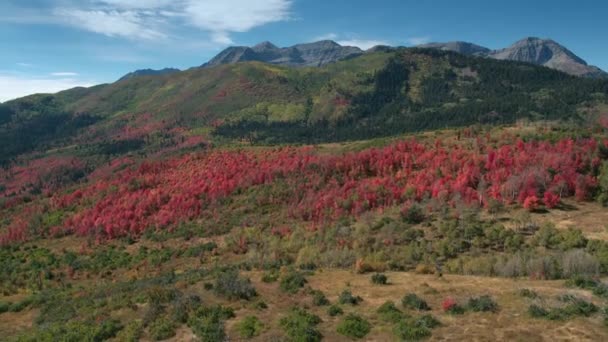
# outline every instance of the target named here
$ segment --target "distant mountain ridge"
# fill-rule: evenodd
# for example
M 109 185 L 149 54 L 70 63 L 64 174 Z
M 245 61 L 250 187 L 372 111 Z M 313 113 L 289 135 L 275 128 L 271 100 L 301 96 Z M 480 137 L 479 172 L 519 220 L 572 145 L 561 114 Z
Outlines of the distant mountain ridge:
M 166 68 L 158 70 L 150 69 L 142 69 L 131 72 L 125 75 L 117 81 L 121 81 L 135 77 L 144 76 L 153 76 L 164 75 L 178 72 L 182 71 L 180 69 L 172 68 Z
M 586 61 L 576 55 L 571 51 L 553 40 L 534 37 L 527 37 L 506 48 L 496 50 L 492 50 L 475 44 L 460 41 L 441 43 L 434 43 L 419 45 L 420 48 L 433 48 L 448 51 L 452 51 L 467 55 L 477 56 L 497 59 L 500 60 L 508 60 L 524 62 L 549 67 L 576 76 L 596 78 L 601 77 L 608 77 L 607 73 L 597 67 L 588 65 Z
M 342 60 L 370 53 L 392 51 L 397 47 L 385 46 L 375 46 L 365 51 L 357 47 L 351 46 L 343 46 L 329 39 L 316 42 L 300 44 L 281 48 L 267 41 L 258 44 L 252 47 L 244 46 L 233 46 L 225 49 L 200 67 L 209 68 L 227 64 L 256 61 L 265 63 L 295 67 L 319 67 Z M 553 40 L 534 37 L 527 37 L 506 48 L 494 50 L 469 42 L 459 41 L 430 43 L 416 46 L 418 48 L 429 48 L 456 52 L 464 55 L 524 62 L 549 67 L 575 76 L 595 78 L 608 78 L 608 73 L 595 66 L 588 65 L 586 61 L 576 55 L 571 51 Z M 178 72 L 180 69 L 166 68 L 161 70 L 144 69 L 135 71 L 122 77 L 119 81 L 139 76 L 161 75 Z
M 347 46 L 343 46 L 331 40 L 326 40 L 317 42 L 295 45 L 290 47 L 280 48 L 269 42 L 264 42 L 252 47 L 240 46 L 227 48 L 201 67 L 213 67 L 219 65 L 250 61 L 256 61 L 274 64 L 298 67 L 318 67 L 344 59 L 361 55 L 365 52 L 357 47 Z

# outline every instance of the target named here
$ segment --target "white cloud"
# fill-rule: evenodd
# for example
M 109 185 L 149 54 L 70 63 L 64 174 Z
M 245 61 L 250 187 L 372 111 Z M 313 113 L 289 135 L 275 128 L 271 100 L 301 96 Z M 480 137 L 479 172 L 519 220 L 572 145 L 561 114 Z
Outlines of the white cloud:
M 358 47 L 363 50 L 366 50 L 379 45 L 391 45 L 385 41 L 379 40 L 363 40 L 355 39 L 353 40 L 338 40 L 337 43 L 343 46 L 353 46 Z
M 54 14 L 62 18 L 68 24 L 93 32 L 112 37 L 121 36 L 126 38 L 152 40 L 166 38 L 165 34 L 154 28 L 149 25 L 153 22 L 143 14 L 136 11 L 120 11 L 112 10 L 108 11 L 100 10 L 92 10 L 66 9 L 55 9 Z
M 51 73 L 51 76 L 60 77 L 74 77 L 79 75 L 78 73 L 72 72 L 55 72 Z
M 93 82 L 80 80 L 72 78 L 49 79 L 42 77 L 27 77 L 11 75 L 0 75 L 0 102 L 4 102 L 13 99 L 37 93 L 54 93 L 59 91 L 81 86 L 87 87 L 96 84 Z
M 319 36 L 314 39 L 315 41 L 330 40 L 335 40 L 339 38 L 339 37 L 337 34 L 333 33 L 329 33 L 324 35 Z
M 291 0 L 232 0 L 206 1 L 188 0 L 185 9 L 185 14 L 192 25 L 211 32 L 213 40 L 222 44 L 230 43 L 229 33 L 233 32 L 245 32 L 262 25 L 274 22 L 288 20 L 290 16 L 289 10 L 291 5 Z
M 110 37 L 118 37 L 136 40 L 157 41 L 169 38 L 175 38 L 175 32 L 179 32 L 186 27 L 193 28 L 206 32 L 210 41 L 220 45 L 232 44 L 231 34 L 244 32 L 269 23 L 290 20 L 292 0 L 93 0 L 81 1 L 49 0 L 50 8 L 41 8 L 36 11 L 29 9 L 17 9 L 12 13 L 0 14 L 0 21 L 6 21 L 25 24 L 32 23 L 63 24 Z
M 15 64 L 18 66 L 24 68 L 29 68 L 33 67 L 33 64 L 21 62 Z
M 413 45 L 420 45 L 428 43 L 431 41 L 431 38 L 427 36 L 422 36 L 418 37 L 411 37 L 406 40 L 408 44 Z
M 361 39 L 348 37 L 344 37 L 338 34 L 334 33 L 328 33 L 314 38 L 314 41 L 331 40 L 335 41 L 339 44 L 343 46 L 354 46 L 359 48 L 365 50 L 378 45 L 390 45 L 390 43 L 386 41 L 382 40 L 365 39 Z

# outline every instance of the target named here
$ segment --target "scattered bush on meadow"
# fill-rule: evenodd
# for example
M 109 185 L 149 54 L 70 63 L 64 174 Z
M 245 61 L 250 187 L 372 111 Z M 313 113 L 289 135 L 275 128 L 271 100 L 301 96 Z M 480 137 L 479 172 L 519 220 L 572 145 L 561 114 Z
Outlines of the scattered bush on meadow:
M 526 288 L 519 290 L 519 295 L 522 297 L 531 299 L 535 299 L 539 297 L 538 293 L 532 290 Z
M 386 275 L 381 273 L 377 273 L 373 275 L 372 274 L 371 280 L 373 284 L 382 285 L 386 285 L 388 281 L 388 279 Z
M 442 308 L 444 312 L 455 315 L 464 314 L 465 310 L 462 306 L 457 303 L 453 298 L 448 297 L 442 301 Z
M 340 315 L 342 315 L 344 312 L 338 305 L 334 304 L 329 307 L 327 311 L 329 316 L 334 317 Z
M 255 316 L 247 316 L 236 324 L 236 328 L 242 338 L 247 338 L 247 339 L 255 337 L 260 335 L 264 329 L 264 324 Z
M 484 295 L 479 297 L 473 297 L 469 299 L 467 305 L 467 309 L 476 312 L 497 312 L 499 308 L 497 303 L 488 295 Z
M 144 332 L 144 327 L 141 321 L 136 320 L 130 322 L 125 326 L 123 330 L 120 331 L 116 337 L 117 341 L 124 342 L 139 342 Z
M 402 302 L 403 307 L 415 310 L 422 311 L 426 311 L 430 310 L 430 308 L 426 301 L 421 298 L 415 294 L 414 293 L 411 293 L 407 294 L 403 297 Z
M 317 316 L 308 312 L 301 308 L 294 307 L 290 311 L 287 316 L 281 319 L 279 323 L 282 328 L 290 339 L 294 341 L 299 341 L 314 342 L 321 341 L 322 335 L 316 328 L 317 325 L 323 321 Z
M 236 300 L 240 299 L 249 300 L 258 295 L 250 280 L 240 276 L 238 270 L 229 270 L 218 274 L 214 287 L 215 292 L 219 295 L 227 298 L 231 300 Z
M 226 336 L 224 325 L 226 320 L 235 317 L 233 309 L 221 306 L 216 306 L 214 307 L 201 307 L 192 314 L 188 321 L 188 325 L 199 339 L 203 341 L 221 341 L 225 340 Z
M 316 306 L 325 306 L 330 304 L 330 302 L 322 291 L 318 290 L 312 290 L 311 293 L 313 297 L 313 304 Z
M 341 334 L 350 338 L 356 339 L 360 339 L 366 336 L 370 332 L 372 327 L 370 323 L 366 320 L 360 316 L 355 314 L 349 314 L 344 317 L 342 321 L 338 324 L 337 328 L 337 332 Z
M 530 305 L 528 312 L 532 318 L 542 318 L 555 321 L 560 321 L 570 319 L 577 316 L 589 317 L 600 309 L 594 304 L 573 296 L 571 295 L 560 296 L 559 300 L 565 304 L 559 307 L 555 307 L 547 309 L 536 304 Z
M 280 279 L 280 287 L 284 292 L 293 293 L 291 294 L 298 292 L 300 288 L 304 287 L 307 282 L 308 282 L 303 274 L 297 271 L 291 269 Z
M 152 322 L 151 322 L 148 328 L 149 329 L 149 333 L 153 340 L 160 341 L 168 339 L 176 335 L 176 326 L 174 322 L 164 317 L 162 317 Z
M 271 283 L 276 282 L 279 278 L 279 273 L 275 270 L 271 270 L 273 271 L 266 272 L 263 274 L 261 280 L 265 283 Z
M 338 301 L 340 304 L 344 304 L 357 305 L 363 300 L 360 296 L 354 296 L 350 290 L 346 289 L 339 295 Z
M 378 315 L 382 320 L 393 323 L 396 323 L 405 317 L 404 313 L 399 310 L 392 301 L 387 301 L 379 307 L 376 311 Z

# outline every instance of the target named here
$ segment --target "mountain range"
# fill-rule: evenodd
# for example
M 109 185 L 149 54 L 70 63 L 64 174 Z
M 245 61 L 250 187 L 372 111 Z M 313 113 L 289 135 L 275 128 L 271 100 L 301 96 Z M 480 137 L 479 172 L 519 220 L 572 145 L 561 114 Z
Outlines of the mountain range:
M 597 67 L 588 65 L 586 61 L 576 55 L 570 50 L 551 39 L 544 39 L 533 37 L 527 37 L 506 48 L 496 50 L 492 50 L 481 46 L 466 42 L 457 41 L 444 43 L 431 43 L 418 46 L 424 48 L 432 48 L 457 52 L 462 54 L 476 56 L 505 60 L 519 61 L 548 67 L 577 76 L 597 78 L 598 77 L 608 77 L 607 73 Z
M 294 67 L 319 67 L 342 60 L 359 56 L 363 54 L 390 50 L 396 48 L 387 46 L 376 46 L 365 51 L 357 47 L 349 46 L 343 46 L 331 40 L 320 41 L 280 48 L 268 41 L 256 45 L 252 47 L 242 46 L 228 47 L 200 67 L 209 68 L 220 65 L 255 61 L 272 64 Z M 596 78 L 601 77 L 608 77 L 607 73 L 597 67 L 591 65 L 568 49 L 553 40 L 533 37 L 527 37 L 506 48 L 494 50 L 468 42 L 458 41 L 439 43 L 432 43 L 415 46 L 419 48 L 429 48 L 460 53 L 465 55 L 523 62 L 549 67 L 576 76 Z M 160 70 L 143 69 L 127 74 L 121 80 L 136 76 L 158 75 L 180 71 L 177 69 L 168 68 Z

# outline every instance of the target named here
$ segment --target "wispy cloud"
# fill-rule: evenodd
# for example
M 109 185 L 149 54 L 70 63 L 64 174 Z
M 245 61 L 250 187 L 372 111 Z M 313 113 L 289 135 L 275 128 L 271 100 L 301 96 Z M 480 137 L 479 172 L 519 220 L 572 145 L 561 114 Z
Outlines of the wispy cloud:
M 254 28 L 270 23 L 291 20 L 292 0 L 119 0 L 88 0 L 84 1 L 46 0 L 47 5 L 39 8 L 23 7 L 11 7 L 10 13 L 0 13 L 0 21 L 24 24 L 39 23 L 65 25 L 111 37 L 117 37 L 135 40 L 156 41 L 176 38 L 177 33 L 187 27 L 207 33 L 208 40 L 220 45 L 232 44 L 232 33 L 247 32 Z
M 343 46 L 354 46 L 359 48 L 365 50 L 378 45 L 390 45 L 387 41 L 383 40 L 367 39 L 362 39 L 350 37 L 346 37 L 335 33 L 327 33 L 313 38 L 314 41 L 328 40 L 332 40 Z
M 156 29 L 152 25 L 148 25 L 149 19 L 141 13 L 136 11 L 98 10 L 85 10 L 68 8 L 55 9 L 54 14 L 63 19 L 66 24 L 72 25 L 82 29 L 112 37 L 118 36 L 133 39 L 140 39 L 149 40 L 166 38 L 167 35 Z
M 289 20 L 290 14 L 291 0 L 233 0 L 203 1 L 189 0 L 186 5 L 184 13 L 190 23 L 194 26 L 211 32 L 212 39 L 217 42 L 223 44 L 231 43 L 230 33 L 235 32 L 245 32 L 262 25 L 274 22 Z
M 29 77 L 23 76 L 4 74 L 0 74 L 0 102 L 4 102 L 13 99 L 37 93 L 54 93 L 59 91 L 81 86 L 89 87 L 95 84 L 95 82 L 81 80 L 73 78 L 49 78 L 34 76 Z
M 74 77 L 79 75 L 78 73 L 72 72 L 55 72 L 51 73 L 51 76 L 60 77 Z
M 431 41 L 431 37 L 427 36 L 420 36 L 416 37 L 411 37 L 406 40 L 407 43 L 411 45 L 420 45 L 428 43 Z
M 21 62 L 15 64 L 18 66 L 24 68 L 29 68 L 33 67 L 33 64 Z
M 343 46 L 353 46 L 358 47 L 363 50 L 366 50 L 379 45 L 388 45 L 390 44 L 385 41 L 379 40 L 363 40 L 356 39 L 352 40 L 338 40 L 337 43 Z

